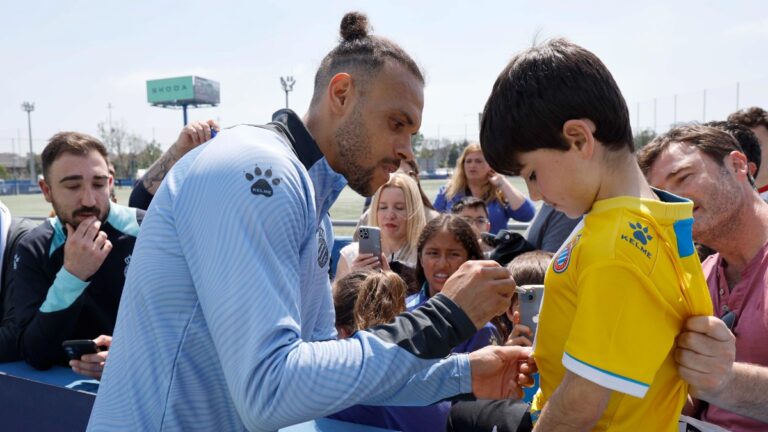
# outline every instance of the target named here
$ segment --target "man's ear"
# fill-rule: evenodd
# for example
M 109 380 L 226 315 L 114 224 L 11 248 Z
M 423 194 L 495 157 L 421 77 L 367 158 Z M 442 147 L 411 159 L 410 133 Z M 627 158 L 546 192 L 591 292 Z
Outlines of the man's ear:
M 595 148 L 595 139 L 593 135 L 595 128 L 594 123 L 588 119 L 572 119 L 564 122 L 562 129 L 562 134 L 563 138 L 570 148 L 579 152 L 583 157 L 587 159 L 591 158 Z
M 51 191 L 49 186 L 46 182 L 45 179 L 41 179 L 37 182 L 43 194 L 46 201 L 50 203 L 52 203 Z
M 735 150 L 730 152 L 727 158 L 728 162 L 737 174 L 742 175 L 745 177 L 750 173 L 749 163 L 744 153 Z
M 338 115 L 344 115 L 352 105 L 352 96 L 354 95 L 355 89 L 351 75 L 347 73 L 338 73 L 330 79 L 328 86 L 328 95 L 331 112 Z

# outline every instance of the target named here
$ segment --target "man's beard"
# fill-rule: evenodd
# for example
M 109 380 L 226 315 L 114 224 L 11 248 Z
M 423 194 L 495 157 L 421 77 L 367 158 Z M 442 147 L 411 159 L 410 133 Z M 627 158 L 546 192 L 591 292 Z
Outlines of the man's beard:
M 371 185 L 377 166 L 388 164 L 398 167 L 401 161 L 397 158 L 383 159 L 376 165 L 370 167 L 366 167 L 360 164 L 359 160 L 365 160 L 368 154 L 372 150 L 367 131 L 363 123 L 361 114 L 362 106 L 358 106 L 350 118 L 338 128 L 335 134 L 335 138 L 340 158 L 339 172 L 348 180 L 348 186 L 359 194 L 367 197 L 373 195 L 377 190 Z
M 375 171 L 375 167 L 364 167 L 357 162 L 365 159 L 366 153 L 370 150 L 367 141 L 367 134 L 361 118 L 360 107 L 358 107 L 349 119 L 340 126 L 335 133 L 335 137 L 340 157 L 339 164 L 340 162 L 339 171 L 348 180 L 348 186 L 361 195 L 366 196 L 372 195 L 374 191 L 371 190 L 371 182 Z
M 81 207 L 73 211 L 71 215 L 65 215 L 55 203 L 52 203 L 55 212 L 57 216 L 61 221 L 63 225 L 70 224 L 75 230 L 79 226 L 79 222 L 75 220 L 78 216 L 87 215 L 86 217 L 95 216 L 99 221 L 104 222 L 106 218 L 106 213 L 102 215 L 102 211 L 97 207 Z

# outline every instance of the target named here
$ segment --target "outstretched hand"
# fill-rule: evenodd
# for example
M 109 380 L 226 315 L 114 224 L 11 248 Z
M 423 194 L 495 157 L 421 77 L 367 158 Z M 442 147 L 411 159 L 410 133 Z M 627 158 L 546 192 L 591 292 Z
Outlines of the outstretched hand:
M 535 363 L 530 356 L 531 348 L 512 346 L 500 346 L 490 345 L 469 354 L 472 378 L 472 391 L 477 399 L 520 399 L 523 395 L 522 388 L 533 385 L 533 379 L 531 375 L 537 371 Z

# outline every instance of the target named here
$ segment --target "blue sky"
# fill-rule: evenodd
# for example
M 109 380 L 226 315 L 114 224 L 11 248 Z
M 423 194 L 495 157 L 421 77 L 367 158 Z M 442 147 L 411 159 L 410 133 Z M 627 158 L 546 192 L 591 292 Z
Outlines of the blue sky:
M 321 59 L 337 42 L 339 20 L 348 9 L 367 12 L 375 33 L 396 40 L 428 73 L 422 131 L 428 137 L 477 138 L 477 118 L 496 76 L 514 53 L 529 46 L 535 38 L 566 37 L 596 53 L 609 67 L 628 101 L 633 123 L 637 121 L 638 102 L 641 127 L 666 128 L 673 119 L 674 95 L 678 93 L 677 120 L 720 119 L 736 108 L 736 82 L 740 82 L 739 106 L 768 105 L 768 60 L 763 53 L 768 35 L 768 20 L 763 2 L 665 1 L 626 2 L 506 1 L 449 2 L 443 1 L 258 1 L 242 2 L 158 1 L 0 1 L 0 16 L 5 17 L 0 35 L 0 152 L 12 151 L 11 142 L 20 134 L 25 150 L 28 146 L 26 116 L 19 106 L 23 100 L 37 104 L 32 116 L 35 151 L 40 152 L 51 135 L 60 130 L 76 130 L 96 134 L 97 123 L 108 118 L 107 103 L 113 104 L 113 121 L 144 137 L 168 145 L 175 139 L 182 124 L 181 112 L 151 107 L 146 101 L 145 80 L 194 74 L 221 82 L 221 106 L 190 111 L 190 119 L 215 118 L 225 125 L 268 122 L 271 113 L 285 103 L 278 77 L 291 74 L 297 79 L 290 106 L 303 115 L 311 97 L 313 75 Z M 653 118 L 653 98 L 657 99 L 656 122 Z M 706 114 L 703 108 L 704 88 L 707 92 Z

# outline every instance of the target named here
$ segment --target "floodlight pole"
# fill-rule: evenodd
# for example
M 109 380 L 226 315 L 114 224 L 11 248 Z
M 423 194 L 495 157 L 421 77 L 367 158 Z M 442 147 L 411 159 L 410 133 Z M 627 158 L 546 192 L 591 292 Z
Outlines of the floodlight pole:
M 293 76 L 289 76 L 283 77 L 281 75 L 280 80 L 283 89 L 285 93 L 286 100 L 285 104 L 287 109 L 289 106 L 289 92 L 292 91 L 296 81 Z
M 33 149 L 32 133 L 31 124 L 31 113 L 34 109 L 34 103 L 28 102 L 23 102 L 21 106 L 23 110 L 27 112 L 28 118 L 29 147 L 30 157 L 29 162 L 32 185 L 33 187 L 35 184 L 37 176 L 35 169 L 35 157 Z

